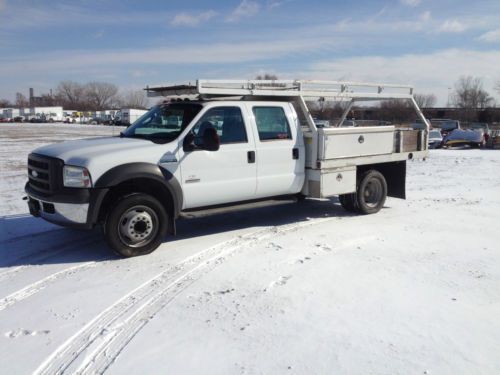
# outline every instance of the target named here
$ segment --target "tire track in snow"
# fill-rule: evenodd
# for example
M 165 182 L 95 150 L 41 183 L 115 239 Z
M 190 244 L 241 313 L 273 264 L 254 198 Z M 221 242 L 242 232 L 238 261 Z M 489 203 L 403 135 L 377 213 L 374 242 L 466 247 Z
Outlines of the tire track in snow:
M 28 254 L 20 257 L 12 261 L 11 264 L 15 264 L 23 261 L 29 264 L 24 264 L 16 266 L 7 266 L 8 268 L 0 273 L 0 282 L 17 274 L 21 271 L 25 269 L 30 269 L 35 266 L 39 263 L 61 253 L 65 250 L 69 248 L 82 246 L 86 246 L 100 242 L 95 239 L 84 239 L 83 241 L 64 243 L 58 246 L 54 249 L 53 247 L 42 250 L 37 254 L 34 257 L 33 254 Z
M 98 261 L 91 261 L 67 268 L 52 274 L 44 278 L 32 283 L 17 291 L 7 296 L 0 300 L 0 312 L 11 306 L 41 291 L 47 287 L 51 283 L 59 279 L 66 277 L 84 269 L 94 267 L 98 265 Z
M 267 230 L 265 234 L 256 238 L 254 237 L 236 247 L 228 249 L 206 261 L 172 282 L 162 291 L 143 304 L 123 321 L 103 329 L 103 340 L 85 359 L 74 373 L 79 375 L 92 374 L 102 374 L 110 367 L 125 348 L 146 324 L 153 319 L 155 315 L 174 300 L 181 292 L 225 261 L 224 256 L 230 257 L 235 254 L 238 249 L 271 237 L 275 234 L 283 233 L 306 226 L 332 220 L 333 218 L 319 220 L 313 223 L 304 223 L 274 230 Z M 335 250 L 346 248 L 372 241 L 375 237 L 372 236 L 354 240 L 347 240 L 339 247 L 335 247 Z M 292 276 L 288 276 L 285 282 Z
M 238 249 L 279 233 L 290 231 L 301 227 L 333 220 L 335 216 L 321 219 L 315 219 L 295 224 L 288 224 L 278 227 L 266 228 L 239 236 L 203 250 L 164 271 L 137 287 L 98 315 L 60 346 L 35 370 L 34 374 L 61 374 L 67 371 L 79 373 L 103 373 L 115 360 L 133 338 L 158 312 L 172 301 L 176 296 L 193 283 L 225 261 L 224 257 L 235 253 Z
M 0 273 L 0 281 L 1 281 L 6 278 L 10 275 L 12 274 L 16 274 L 23 269 L 29 267 L 28 265 L 19 265 L 21 266 L 10 267 L 4 271 Z

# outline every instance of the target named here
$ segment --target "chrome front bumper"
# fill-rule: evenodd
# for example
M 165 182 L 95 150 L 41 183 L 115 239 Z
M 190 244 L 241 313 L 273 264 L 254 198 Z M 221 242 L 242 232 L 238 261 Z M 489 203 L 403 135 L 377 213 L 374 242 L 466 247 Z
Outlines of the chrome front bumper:
M 28 204 L 30 212 L 33 216 L 38 216 L 50 222 L 62 225 L 81 224 L 86 224 L 88 216 L 89 203 L 78 204 L 66 203 L 58 203 L 45 201 L 28 195 Z

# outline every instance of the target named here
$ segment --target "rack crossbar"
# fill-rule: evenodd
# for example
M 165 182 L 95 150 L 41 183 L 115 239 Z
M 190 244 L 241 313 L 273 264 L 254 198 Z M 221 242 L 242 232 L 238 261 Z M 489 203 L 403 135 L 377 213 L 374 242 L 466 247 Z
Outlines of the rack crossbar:
M 167 97 L 200 95 L 206 98 L 232 96 L 265 96 L 288 97 L 322 97 L 329 100 L 342 100 L 346 99 L 369 100 L 402 99 L 412 99 L 413 87 L 405 85 L 351 82 L 300 80 L 197 80 L 196 85 L 181 85 L 150 87 L 145 88 L 149 97 Z

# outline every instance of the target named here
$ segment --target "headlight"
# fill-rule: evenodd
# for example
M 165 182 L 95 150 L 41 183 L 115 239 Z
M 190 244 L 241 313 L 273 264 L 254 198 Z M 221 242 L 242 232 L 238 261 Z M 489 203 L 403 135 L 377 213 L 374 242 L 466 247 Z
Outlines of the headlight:
M 63 183 L 65 187 L 88 188 L 92 186 L 91 178 L 89 173 L 87 169 L 82 167 L 78 167 L 65 165 L 63 169 Z

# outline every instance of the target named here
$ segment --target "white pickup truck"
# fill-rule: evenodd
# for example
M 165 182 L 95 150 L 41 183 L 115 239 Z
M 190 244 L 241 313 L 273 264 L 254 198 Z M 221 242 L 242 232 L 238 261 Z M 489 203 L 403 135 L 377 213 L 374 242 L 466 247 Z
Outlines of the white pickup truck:
M 378 212 L 383 206 L 387 196 L 405 198 L 406 159 L 427 157 L 428 124 L 414 101 L 410 87 L 330 82 L 302 81 L 215 81 L 198 80 L 196 85 L 147 88 L 148 95 L 178 98 L 154 107 L 118 136 L 65 142 L 37 148 L 28 157 L 28 180 L 25 189 L 31 214 L 61 225 L 88 228 L 102 224 L 109 247 L 123 256 L 134 256 L 150 253 L 160 245 L 167 234 L 175 235 L 175 222 L 183 211 L 281 196 L 323 198 L 338 195 L 341 205 L 347 210 L 367 214 Z M 353 103 L 364 100 L 406 99 L 411 102 L 427 128 L 419 130 L 400 130 L 390 126 L 344 128 L 340 127 L 317 128 L 306 106 L 306 96 L 346 100 L 346 111 L 339 121 L 341 125 Z M 388 88 L 405 92 L 383 92 Z

